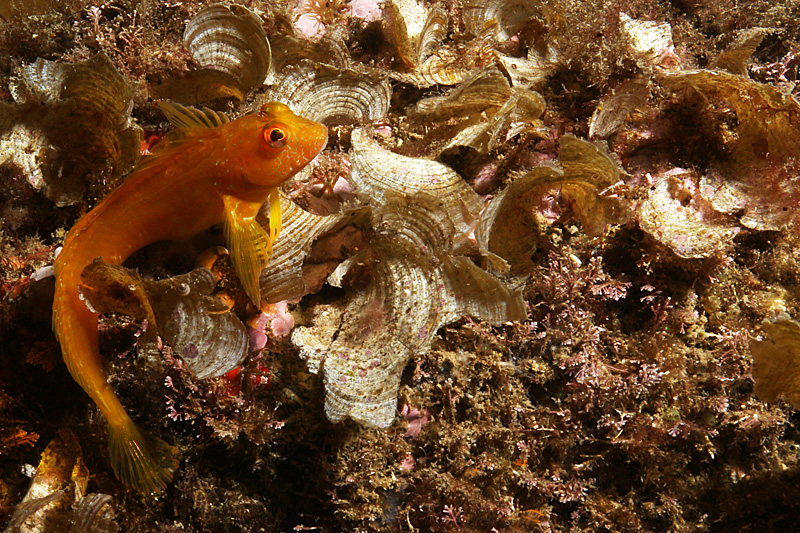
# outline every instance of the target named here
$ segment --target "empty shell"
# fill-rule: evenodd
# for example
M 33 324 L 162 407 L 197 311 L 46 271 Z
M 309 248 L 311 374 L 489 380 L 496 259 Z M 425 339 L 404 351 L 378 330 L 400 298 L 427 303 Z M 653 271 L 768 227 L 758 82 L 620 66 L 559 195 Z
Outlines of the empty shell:
M 326 390 L 325 413 L 332 422 L 348 417 L 368 426 L 385 427 L 392 423 L 396 412 L 397 394 L 403 369 L 412 355 L 427 352 L 438 327 L 467 314 L 494 323 L 525 318 L 525 306 L 520 296 L 465 257 L 453 256 L 459 238 L 470 231 L 481 208 L 481 200 L 456 173 L 440 163 L 398 155 L 380 147 L 362 128 L 352 131 L 352 174 L 350 178 L 358 196 L 371 207 L 374 237 L 358 255 L 343 263 L 331 277 L 331 282 L 346 287 L 354 283 L 346 302 L 317 308 L 314 326 L 297 328 L 292 337 L 312 372 L 322 372 Z
M 186 104 L 208 101 L 218 98 L 234 98 L 242 102 L 248 93 L 263 83 L 270 69 L 272 55 L 270 45 L 259 17 L 244 7 L 237 5 L 214 4 L 202 9 L 187 24 L 184 34 L 184 43 L 199 70 L 191 71 L 170 80 L 154 90 L 156 98 L 168 98 Z
M 82 293 L 97 312 L 124 312 L 139 320 L 148 320 L 147 337 L 142 339 L 142 343 L 150 343 L 154 330 L 162 336 L 198 379 L 220 376 L 238 366 L 247 355 L 248 340 L 244 324 L 219 300 L 211 295 L 216 283 L 215 277 L 208 269 L 199 268 L 189 273 L 160 281 L 144 280 L 133 270 L 120 266 L 95 261 L 84 269 L 82 276 Z
M 58 63 L 39 59 L 24 69 L 20 83 L 13 88 L 17 105 L 0 107 L 0 164 L 17 166 L 24 170 L 32 186 L 60 205 L 74 204 L 82 199 L 92 178 L 116 179 L 132 168 L 139 156 L 139 147 L 142 135 L 141 129 L 130 118 L 133 91 L 130 85 L 103 53 L 84 62 L 75 64 Z
M 350 70 L 343 70 L 324 65 L 316 65 L 305 61 L 299 65 L 288 67 L 277 77 L 276 84 L 265 94 L 264 99 L 282 102 L 288 105 L 296 112 L 310 119 L 331 125 L 340 124 L 359 124 L 379 119 L 385 116 L 388 111 L 391 98 L 391 88 L 387 80 Z

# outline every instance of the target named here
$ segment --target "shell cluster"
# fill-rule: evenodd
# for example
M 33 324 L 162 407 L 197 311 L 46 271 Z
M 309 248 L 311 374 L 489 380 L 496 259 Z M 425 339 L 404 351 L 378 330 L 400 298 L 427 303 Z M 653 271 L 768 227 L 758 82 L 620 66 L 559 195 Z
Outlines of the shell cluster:
M 25 496 L 15 509 L 5 531 L 12 532 L 32 532 L 63 531 L 67 533 L 91 532 L 96 533 L 116 533 L 119 529 L 115 519 L 114 507 L 111 495 L 96 493 L 86 494 L 89 477 L 89 472 L 83 460 L 82 451 L 76 437 L 66 428 L 60 431 L 44 450 L 29 489 Z
M 131 169 L 138 159 L 142 131 L 131 119 L 133 88 L 105 55 L 99 54 L 89 60 L 75 64 L 64 64 L 40 59 L 24 68 L 12 88 L 16 105 L 0 105 L 0 165 L 19 168 L 35 190 L 40 190 L 58 205 L 71 205 L 81 200 L 86 192 L 89 177 L 116 179 Z
M 352 292 L 347 302 L 317 311 L 314 327 L 296 329 L 291 339 L 298 345 L 312 372 L 322 372 L 326 391 L 325 410 L 329 420 L 338 421 L 348 417 L 368 426 L 387 427 L 395 418 L 398 389 L 403 370 L 411 356 L 427 351 L 439 327 L 467 314 L 494 324 L 526 318 L 525 307 L 520 296 L 463 256 L 454 255 L 477 220 L 482 204 L 476 193 L 451 169 L 437 162 L 403 156 L 382 148 L 364 127 L 354 130 L 351 138 L 353 170 L 349 178 L 359 196 L 370 208 L 374 235 L 367 247 L 341 265 L 329 282 L 338 285 L 358 286 L 368 279 L 368 285 Z
M 317 185 L 339 200 L 329 216 L 309 213 L 283 195 L 284 230 L 260 279 L 265 301 L 298 300 L 327 281 L 346 290 L 345 300 L 315 309 L 313 326 L 298 328 L 292 337 L 312 371 L 322 373 L 326 391 L 326 412 L 331 421 L 350 417 L 369 426 L 386 426 L 393 421 L 402 369 L 414 353 L 427 351 L 438 327 L 467 314 L 496 324 L 526 318 L 518 288 L 530 272 L 538 236 L 532 228 L 562 217 L 577 218 L 588 237 L 602 235 L 610 225 L 634 224 L 662 247 L 683 258 L 704 258 L 725 252 L 740 232 L 774 230 L 797 222 L 800 107 L 777 89 L 743 77 L 744 63 L 764 33 L 747 34 L 717 58 L 714 69 L 683 69 L 668 26 L 617 14 L 628 60 L 638 73 L 601 96 L 588 126 L 588 139 L 545 129 L 544 81 L 563 63 L 558 51 L 540 38 L 541 25 L 556 16 L 541 4 L 516 0 L 466 2 L 457 22 L 444 4 L 394 0 L 385 3 L 383 27 L 390 36 L 394 64 L 358 61 L 342 31 L 332 27 L 308 40 L 278 16 L 271 48 L 261 17 L 240 6 L 217 4 L 203 8 L 188 22 L 183 41 L 197 68 L 153 89 L 153 94 L 187 103 L 235 100 L 257 106 L 272 99 L 287 103 L 294 111 L 331 127 L 332 146 L 293 186 Z M 60 204 L 77 202 L 83 194 L 83 173 L 107 160 L 117 176 L 136 161 L 141 132 L 130 120 L 132 89 L 103 55 L 81 64 L 65 65 L 40 60 L 25 69 L 14 89 L 17 105 L 0 108 L 0 164 L 19 166 L 35 187 Z M 86 296 L 96 308 L 127 312 L 152 324 L 199 377 L 216 376 L 240 364 L 248 346 L 241 322 L 211 297 L 215 279 L 203 269 L 162 282 L 147 282 L 120 268 L 110 276 L 88 272 Z M 695 125 L 718 148 L 704 164 L 679 166 L 666 154 L 655 164 L 639 152 L 659 149 L 652 122 L 664 121 L 664 132 L 671 126 L 665 95 L 700 109 Z M 493 199 L 482 199 L 457 171 L 439 161 L 463 153 L 499 169 Z M 534 140 L 551 152 L 519 162 L 505 146 L 528 148 Z M 111 282 L 138 287 L 140 296 L 105 302 Z M 57 123 L 66 122 L 82 133 L 63 140 Z M 423 95 L 398 112 L 396 103 L 411 94 Z M 446 38 L 461 21 L 465 32 L 459 40 Z M 62 156 L 80 152 L 87 162 L 72 157 L 68 166 Z M 325 242 L 337 252 L 321 251 Z

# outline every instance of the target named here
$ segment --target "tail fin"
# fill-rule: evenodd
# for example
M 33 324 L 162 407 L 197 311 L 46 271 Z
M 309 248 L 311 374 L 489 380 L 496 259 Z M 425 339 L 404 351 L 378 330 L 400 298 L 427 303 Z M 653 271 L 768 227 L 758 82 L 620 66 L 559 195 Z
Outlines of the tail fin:
M 177 450 L 156 437 L 140 429 L 130 418 L 124 426 L 109 426 L 109 453 L 112 466 L 118 478 L 127 485 L 143 493 L 150 493 L 162 491 L 172 479 L 174 471 L 178 464 Z

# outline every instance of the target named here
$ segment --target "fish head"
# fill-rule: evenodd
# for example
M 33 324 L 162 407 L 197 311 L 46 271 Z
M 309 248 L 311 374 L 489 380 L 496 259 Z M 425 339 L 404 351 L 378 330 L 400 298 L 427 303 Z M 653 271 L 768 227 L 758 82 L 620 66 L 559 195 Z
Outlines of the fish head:
M 276 102 L 271 102 L 261 106 L 259 113 L 245 117 L 230 124 L 236 126 L 230 133 L 227 151 L 245 171 L 249 182 L 254 185 L 272 187 L 280 184 L 298 172 L 317 156 L 326 147 L 328 135 L 326 125 L 296 115 L 287 105 Z

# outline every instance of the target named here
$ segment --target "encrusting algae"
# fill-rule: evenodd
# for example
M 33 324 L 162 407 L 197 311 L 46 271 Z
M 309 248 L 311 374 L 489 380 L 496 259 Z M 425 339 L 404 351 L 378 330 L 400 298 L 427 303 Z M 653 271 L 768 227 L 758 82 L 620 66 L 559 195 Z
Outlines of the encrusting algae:
M 260 305 L 258 277 L 271 253 L 271 243 L 279 231 L 280 209 L 275 189 L 317 156 L 327 143 L 327 131 L 324 125 L 296 116 L 285 104 L 263 104 L 259 113 L 228 122 L 227 117 L 209 110 L 200 111 L 171 104 L 162 104 L 162 108 L 178 129 L 167 136 L 123 184 L 80 220 L 68 233 L 62 250 L 55 263 L 56 291 L 53 309 L 53 324 L 69 372 L 97 405 L 109 423 L 109 448 L 113 470 L 123 482 L 143 492 L 153 492 L 165 487 L 177 465 L 176 449 L 137 427 L 127 414 L 112 389 L 102 365 L 98 347 L 97 314 L 88 308 L 80 291 L 80 277 L 85 267 L 99 256 L 107 263 L 120 264 L 134 252 L 155 241 L 188 237 L 224 220 L 228 245 L 236 272 L 254 304 Z M 255 217 L 263 203 L 272 196 L 271 236 L 255 221 Z

